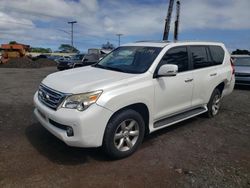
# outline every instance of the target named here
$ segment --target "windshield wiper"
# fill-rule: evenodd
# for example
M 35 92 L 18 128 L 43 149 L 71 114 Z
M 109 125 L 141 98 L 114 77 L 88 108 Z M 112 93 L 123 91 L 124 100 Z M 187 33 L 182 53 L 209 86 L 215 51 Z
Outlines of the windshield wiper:
M 106 69 L 111 70 L 122 72 L 127 73 L 125 70 L 115 67 L 111 67 L 107 66 Z

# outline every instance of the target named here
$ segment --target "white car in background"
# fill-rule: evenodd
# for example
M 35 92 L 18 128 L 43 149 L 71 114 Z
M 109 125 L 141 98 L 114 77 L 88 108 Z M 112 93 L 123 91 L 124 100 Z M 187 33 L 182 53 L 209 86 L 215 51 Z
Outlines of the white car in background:
M 235 83 L 234 68 L 230 60 L 230 55 L 223 44 L 208 42 L 180 42 L 172 43 L 162 42 L 140 42 L 132 43 L 119 47 L 107 55 L 97 64 L 90 66 L 51 74 L 44 79 L 34 97 L 35 108 L 34 113 L 41 124 L 53 134 L 70 146 L 85 147 L 97 147 L 102 146 L 105 152 L 113 158 L 122 158 L 131 155 L 139 147 L 145 135 L 155 131 L 206 112 L 208 117 L 213 117 L 218 114 L 221 104 L 221 99 L 232 92 Z
M 243 85 L 250 86 L 250 55 L 233 55 L 230 57 L 232 57 L 234 62 L 235 68 L 235 73 L 236 85 Z

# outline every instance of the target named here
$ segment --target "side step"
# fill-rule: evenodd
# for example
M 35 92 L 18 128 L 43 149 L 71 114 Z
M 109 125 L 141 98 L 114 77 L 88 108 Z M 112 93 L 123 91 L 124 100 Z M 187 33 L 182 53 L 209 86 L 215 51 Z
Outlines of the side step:
M 205 107 L 200 107 L 187 111 L 171 116 L 158 121 L 154 123 L 153 127 L 156 128 L 168 125 L 171 125 L 179 122 L 193 117 L 206 112 L 207 110 L 207 108 Z

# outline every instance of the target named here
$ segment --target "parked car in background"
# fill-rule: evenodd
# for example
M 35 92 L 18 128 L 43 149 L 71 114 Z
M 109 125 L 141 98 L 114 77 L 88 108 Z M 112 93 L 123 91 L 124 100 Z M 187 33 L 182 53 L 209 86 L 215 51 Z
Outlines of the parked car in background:
M 140 42 L 124 45 L 114 50 L 96 64 L 91 66 L 54 73 L 48 76 L 43 80 L 34 96 L 35 114 L 40 123 L 50 132 L 70 146 L 83 147 L 97 147 L 101 146 L 108 155 L 114 158 L 125 158 L 135 152 L 142 142 L 144 135 L 204 113 L 209 117 L 213 117 L 218 114 L 221 106 L 221 99 L 233 91 L 235 81 L 234 68 L 230 61 L 230 55 L 223 44 L 210 42 L 161 42 Z
M 235 66 L 235 70 L 236 84 L 239 85 L 250 85 L 250 56 L 248 55 L 232 55 L 233 62 Z
M 44 54 L 40 54 L 40 55 L 33 57 L 32 60 L 45 59 L 46 59 L 50 56 Z
M 60 59 L 62 57 L 58 55 L 51 55 L 47 57 L 49 58 L 48 59 L 56 61 Z
M 74 62 L 72 61 L 70 56 L 62 56 L 62 57 L 56 60 L 57 64 L 57 68 L 58 70 L 62 70 L 69 69 L 74 67 Z
M 84 54 L 76 54 L 78 55 L 71 56 L 71 61 L 74 63 L 73 68 L 75 68 L 83 66 L 82 64 L 84 56 L 86 55 Z
M 78 54 L 70 56 L 70 58 L 66 57 L 65 59 L 65 57 L 62 59 L 57 60 L 58 62 L 57 68 L 60 70 L 63 70 L 67 69 L 79 67 L 83 66 L 82 64 L 84 56 L 86 55 L 84 54 Z
M 111 50 L 101 49 L 96 49 L 92 48 L 94 49 L 88 49 L 88 53 L 84 56 L 82 63 L 82 66 L 86 66 L 94 64 L 98 62 L 98 61 L 109 53 L 111 52 Z

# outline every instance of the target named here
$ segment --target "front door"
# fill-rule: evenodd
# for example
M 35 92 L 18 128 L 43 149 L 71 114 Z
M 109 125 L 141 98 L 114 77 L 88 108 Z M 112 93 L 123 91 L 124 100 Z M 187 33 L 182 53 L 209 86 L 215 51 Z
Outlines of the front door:
M 189 65 L 187 48 L 184 46 L 179 47 L 175 47 L 168 50 L 157 67 L 156 71 L 158 71 L 159 67 L 164 64 L 174 64 L 178 66 L 178 72 L 176 76 L 164 77 L 156 78 L 154 79 L 155 93 L 155 115 L 154 119 L 155 121 L 159 120 L 176 113 L 187 110 L 187 109 L 191 108 L 192 99 L 193 85 L 193 76 L 192 71 L 189 71 L 190 66 Z

